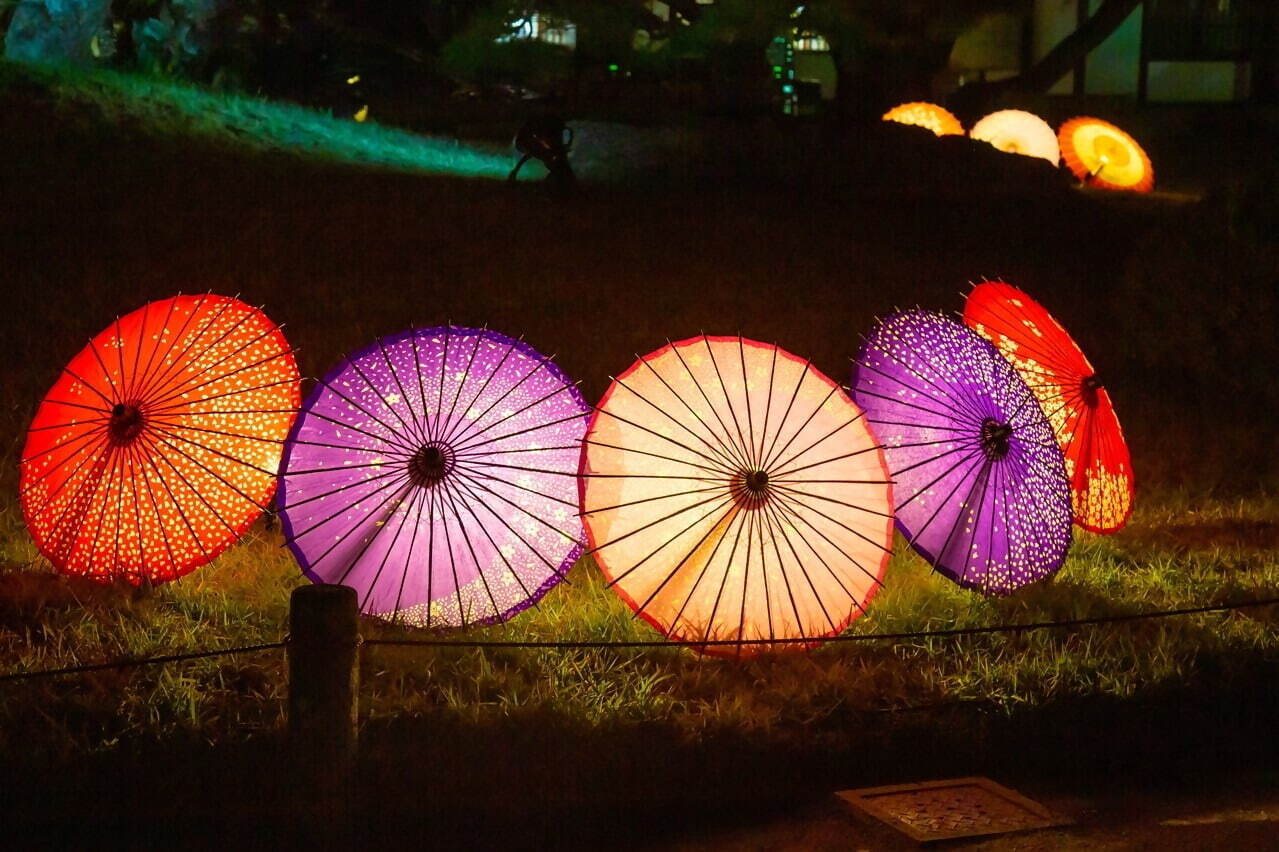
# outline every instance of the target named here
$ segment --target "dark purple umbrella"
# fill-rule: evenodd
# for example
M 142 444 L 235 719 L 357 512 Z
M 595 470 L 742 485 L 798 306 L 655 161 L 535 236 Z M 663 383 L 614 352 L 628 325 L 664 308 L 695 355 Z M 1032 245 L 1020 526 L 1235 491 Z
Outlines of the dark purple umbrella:
M 853 370 L 853 395 L 880 438 L 894 482 L 897 526 L 910 543 L 936 569 L 963 586 L 1000 596 L 1052 573 L 1062 565 L 1071 539 L 1071 496 L 1062 453 L 1034 395 L 1014 369 L 991 344 L 959 322 L 937 313 L 910 309 L 882 320 L 863 343 Z
M 319 382 L 304 404 L 286 447 L 280 486 L 281 518 L 287 542 L 306 575 L 316 582 L 354 586 L 364 614 L 416 627 L 455 627 L 506 620 L 535 602 L 563 577 L 580 555 L 583 530 L 577 511 L 577 467 L 589 410 L 578 390 L 551 361 L 526 344 L 488 330 L 440 327 L 413 330 L 379 341 L 344 360 Z

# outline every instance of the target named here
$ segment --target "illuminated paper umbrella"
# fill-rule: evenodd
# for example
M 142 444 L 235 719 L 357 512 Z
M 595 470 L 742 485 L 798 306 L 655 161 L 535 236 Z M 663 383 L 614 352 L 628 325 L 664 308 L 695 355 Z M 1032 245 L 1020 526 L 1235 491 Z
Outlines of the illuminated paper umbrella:
M 291 434 L 282 473 L 281 518 L 289 546 L 307 576 L 315 582 L 345 584 L 357 589 L 362 613 L 413 627 L 455 627 L 506 620 L 534 603 L 563 578 L 580 554 L 582 533 L 577 510 L 576 474 L 588 409 L 575 385 L 547 358 L 524 343 L 488 330 L 437 327 L 412 330 L 378 341 L 342 361 L 313 389 Z
M 1109 189 L 1148 192 L 1154 187 L 1153 167 L 1146 153 L 1130 135 L 1112 124 L 1093 117 L 1076 117 L 1064 123 L 1059 132 L 1059 142 L 1063 158 L 1076 177 L 1092 186 Z
M 1056 167 L 1061 157 L 1057 135 L 1045 121 L 1032 113 L 1019 110 L 1001 110 L 989 114 L 978 121 L 968 133 L 971 138 L 986 141 L 1001 151 L 1046 159 Z
M 853 373 L 853 395 L 882 441 L 895 485 L 897 526 L 910 543 L 937 570 L 963 586 L 1003 595 L 1054 572 L 1062 564 L 1071 539 L 1070 494 L 1061 452 L 1034 395 L 1012 367 L 992 345 L 959 322 L 936 313 L 913 309 L 883 319 L 863 343 Z
M 882 120 L 926 128 L 938 136 L 951 135 L 963 135 L 964 131 L 961 123 L 954 115 L 944 108 L 935 104 L 923 102 L 912 102 L 898 105 L 884 115 Z
M 178 297 L 149 304 L 117 320 L 88 344 L 64 369 L 37 410 L 21 459 L 20 491 L 25 520 L 39 549 L 60 571 L 105 581 L 120 577 L 134 583 L 170 581 L 213 559 L 247 530 L 273 494 L 283 441 L 296 415 L 300 392 L 297 365 L 283 334 L 260 311 L 235 299 L 211 294 Z
M 1071 486 L 1075 522 L 1092 532 L 1107 533 L 1117 531 L 1126 523 L 1132 511 L 1134 490 L 1129 451 L 1109 396 L 1087 358 L 1066 331 L 1041 305 L 1017 288 L 1002 282 L 985 282 L 975 287 L 966 300 L 964 322 L 993 343 L 1017 370 L 1038 399 L 1064 453 L 1066 470 Z
M 582 509 L 595 558 L 612 588 L 643 618 L 668 637 L 691 642 L 722 641 L 739 644 L 699 646 L 707 653 L 734 656 L 812 645 L 843 630 L 863 610 L 880 583 L 892 545 L 891 490 L 881 450 L 858 409 L 841 388 L 806 362 L 776 347 L 736 337 L 699 337 L 671 344 L 640 359 L 612 383 L 592 419 L 583 453 Z M 750 640 L 807 638 L 811 643 L 754 643 Z

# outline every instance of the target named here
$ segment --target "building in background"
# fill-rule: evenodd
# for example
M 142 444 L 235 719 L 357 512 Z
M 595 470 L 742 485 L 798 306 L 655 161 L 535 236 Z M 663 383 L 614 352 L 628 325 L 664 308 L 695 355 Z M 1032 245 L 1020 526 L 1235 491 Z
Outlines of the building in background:
M 1124 95 L 1150 102 L 1235 102 L 1268 92 L 1273 86 L 1275 53 L 1279 51 L 1279 5 L 1272 0 L 1144 0 L 1117 29 L 1054 87 L 1053 93 L 1084 95 Z M 1102 0 L 1035 0 L 1032 21 L 1031 62 L 1040 58 L 1096 11 Z

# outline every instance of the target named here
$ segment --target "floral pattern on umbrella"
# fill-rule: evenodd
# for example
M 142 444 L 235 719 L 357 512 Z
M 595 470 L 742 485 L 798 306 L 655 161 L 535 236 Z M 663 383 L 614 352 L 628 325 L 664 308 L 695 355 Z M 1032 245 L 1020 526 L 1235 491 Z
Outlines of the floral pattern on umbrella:
M 1070 494 L 1062 454 L 1047 420 L 1026 383 L 991 344 L 955 320 L 933 312 L 911 309 L 880 320 L 860 349 L 853 372 L 853 395 L 882 441 L 895 488 L 897 526 L 909 542 L 936 570 L 965 587 L 1000 596 L 1055 572 L 1063 563 L 1071 538 Z
M 1126 525 L 1134 504 L 1134 482 L 1128 448 L 1108 391 L 1086 356 L 1057 320 L 1045 308 L 1021 290 L 1003 282 L 991 281 L 978 284 L 967 297 L 963 320 L 998 349 L 1018 371 L 1037 398 L 1064 453 L 1066 471 L 1070 481 L 1075 522 L 1088 531 L 1111 534 Z
M 316 582 L 345 584 L 356 588 L 362 613 L 387 621 L 425 628 L 459 627 L 506 620 L 535 603 L 567 573 L 581 553 L 582 528 L 577 513 L 576 471 L 589 408 L 576 387 L 551 360 L 525 343 L 488 330 L 450 327 L 414 329 L 376 342 L 341 362 L 312 389 L 290 437 L 280 490 L 281 516 L 288 544 L 307 576 Z
M 182 296 L 151 303 L 113 322 L 69 362 L 41 403 L 29 431 L 20 466 L 20 494 L 25 520 L 39 550 L 62 572 L 105 581 L 121 578 L 133 584 L 171 581 L 212 560 L 238 539 L 264 510 L 275 489 L 283 441 L 295 418 L 300 395 L 300 380 L 294 356 L 279 327 L 258 310 L 234 298 L 207 294 Z

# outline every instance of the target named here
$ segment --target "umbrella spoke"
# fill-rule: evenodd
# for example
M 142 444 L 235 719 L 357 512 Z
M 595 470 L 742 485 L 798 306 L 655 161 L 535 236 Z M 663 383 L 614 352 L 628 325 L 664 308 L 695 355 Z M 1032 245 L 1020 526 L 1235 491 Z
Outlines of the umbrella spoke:
M 441 421 L 436 435 L 451 431 L 453 419 L 458 401 L 465 381 L 459 381 L 448 411 Z M 476 335 L 467 365 L 463 372 L 463 376 L 471 376 L 475 358 L 478 353 L 481 339 Z
M 368 583 L 363 594 L 358 600 L 358 609 L 366 610 L 392 554 L 393 554 L 409 518 L 414 512 L 423 495 L 423 489 L 414 489 L 406 507 L 401 500 L 393 511 L 399 514 L 399 523 L 379 562 L 373 577 Z M 406 561 L 405 570 L 401 572 L 401 577 L 406 576 L 411 565 Z M 378 531 L 390 525 L 391 521 L 387 520 L 379 527 Z
M 755 457 L 762 462 L 765 458 L 764 451 L 764 443 L 768 434 L 768 424 L 771 412 L 774 387 L 775 371 L 778 352 L 778 347 L 773 344 L 771 355 L 768 388 L 763 417 L 759 435 L 759 445 L 755 452 Z
M 524 433 L 520 432 L 487 441 L 475 441 L 474 439 L 486 434 L 494 428 L 503 424 L 531 409 L 562 393 L 576 391 L 576 384 L 564 384 L 542 397 L 499 419 L 478 432 L 471 433 L 467 438 L 465 443 L 459 442 L 454 444 L 456 450 L 460 451 L 483 445 Z M 565 419 L 570 421 L 574 417 L 570 417 Z M 583 414 L 573 416 L 584 416 Z
M 805 455 L 827 440 L 860 420 L 864 415 L 859 412 L 856 416 L 843 422 L 801 450 L 791 454 L 787 459 L 775 463 L 771 467 L 776 470 L 778 476 L 782 475 L 788 464 Z M 882 449 L 877 443 L 872 449 Z
M 594 509 L 587 509 L 583 508 L 579 514 L 584 516 L 606 512 L 651 502 L 713 491 L 722 491 L 724 487 L 721 483 L 710 487 L 662 493 L 657 495 Z
M 791 495 L 783 493 L 777 493 L 778 502 L 813 513 L 863 540 L 868 544 L 888 555 L 892 554 L 892 549 L 872 539 L 864 533 L 856 529 Z
M 260 362 L 250 364 L 229 372 L 214 373 L 215 370 L 227 361 L 247 351 L 272 335 L 280 333 L 280 326 L 274 326 L 260 332 L 257 336 L 246 341 L 237 341 L 236 348 L 224 355 L 212 364 L 200 366 L 200 371 L 191 373 L 183 378 L 182 382 L 168 388 L 168 393 L 153 400 L 156 406 L 161 406 L 174 399 L 191 393 L 217 381 L 221 381 L 246 369 L 251 369 L 260 366 Z M 245 323 L 253 315 L 246 313 L 199 357 L 209 352 Z M 292 350 L 284 349 L 273 353 L 271 359 L 285 353 L 292 354 Z M 203 376 L 208 376 L 212 373 L 213 377 L 194 385 L 190 384 Z M 199 359 L 194 359 L 190 366 L 197 366 Z
M 624 446 L 588 439 L 584 443 L 595 446 L 641 455 L 666 461 L 714 474 L 726 476 L 727 472 L 719 469 L 681 459 L 631 447 Z
M 546 358 L 521 377 L 519 381 L 510 386 L 471 421 L 459 420 L 444 435 L 436 439 L 451 444 L 456 444 L 466 436 L 468 430 L 486 417 L 492 409 L 504 402 L 506 397 L 531 377 L 551 359 Z M 495 376 L 504 375 L 501 370 L 519 344 L 519 340 L 510 340 L 509 344 L 498 363 L 476 390 L 476 394 L 467 405 L 467 410 L 474 408 L 489 388 Z
M 876 585 L 882 588 L 886 588 L 885 584 L 873 573 L 831 539 L 797 509 L 800 504 L 790 505 L 786 500 L 778 500 L 775 504 L 780 513 L 791 519 L 800 521 L 827 544 L 837 553 L 863 573 Z M 845 594 L 861 608 L 858 598 L 844 583 L 837 572 L 819 554 L 815 547 L 796 529 L 797 534 L 840 587 Z M 881 549 L 891 555 L 891 551 L 881 545 Z
M 692 382 L 722 430 L 721 441 L 730 451 L 736 461 L 744 467 L 749 468 L 750 464 L 741 447 L 733 442 L 731 435 L 717 409 L 694 372 L 689 366 L 677 346 L 671 345 L 671 351 L 675 354 L 687 375 Z
M 614 378 L 613 382 L 618 386 L 627 390 L 642 400 L 650 407 L 703 443 L 707 448 L 721 458 L 727 469 L 737 467 L 740 463 L 729 444 L 713 429 L 705 421 L 683 396 L 676 391 L 662 374 L 654 368 L 647 358 L 640 357 L 638 363 L 643 364 L 648 370 L 706 431 L 715 442 L 714 446 L 702 436 L 696 433 L 688 424 L 672 415 L 664 408 L 651 401 L 648 397 L 640 393 L 620 378 Z
M 355 488 L 384 480 L 391 477 L 401 477 L 406 475 L 405 468 L 396 466 L 386 472 L 352 481 L 310 497 L 288 502 L 287 507 L 291 511 L 299 507 L 318 500 L 322 500 Z M 295 472 L 291 471 L 285 475 L 292 476 Z
M 750 445 L 742 431 L 735 407 L 730 396 L 713 349 L 706 335 L 702 333 L 702 339 L 724 398 L 724 402 L 734 426 L 740 447 L 749 467 L 754 468 L 754 461 L 750 455 Z M 749 406 L 749 396 L 748 389 L 743 386 L 745 391 L 744 395 Z
M 147 382 L 147 378 L 153 366 L 155 357 L 160 347 L 160 339 L 169 327 L 172 316 L 177 303 L 177 299 L 169 299 L 165 316 L 159 327 L 162 333 L 152 334 L 155 344 L 150 348 L 145 366 L 135 362 L 134 379 L 130 393 L 136 397 L 141 396 Z M 149 303 L 143 307 L 143 319 L 140 325 L 141 329 L 146 329 L 151 305 Z M 140 354 L 146 343 L 145 335 L 140 341 L 136 351 Z
M 734 525 L 740 527 L 744 513 L 739 511 L 729 513 L 708 531 L 707 538 L 727 519 L 727 523 L 721 535 L 717 537 L 704 565 L 698 573 L 683 602 L 671 620 L 665 636 L 669 639 L 674 636 L 687 607 L 695 595 L 703 579 L 710 575 L 715 557 L 724 541 L 730 537 Z M 702 546 L 706 539 L 706 536 L 681 561 L 673 571 L 669 573 L 658 588 L 636 611 L 636 614 L 643 611 L 665 584 L 676 575 L 688 558 Z M 726 574 L 731 566 L 732 555 L 730 554 L 725 569 Z
M 784 455 L 797 438 L 809 425 L 820 412 L 834 394 L 840 389 L 832 383 L 831 389 L 821 401 L 814 406 L 813 410 L 792 435 L 788 441 L 769 458 L 764 466 L 765 470 L 774 469 L 779 466 L 776 460 Z
M 556 565 L 514 528 L 502 514 L 489 504 L 473 485 L 480 485 L 475 480 L 462 477 L 457 484 L 458 488 L 466 492 L 474 502 L 481 506 L 490 514 L 530 552 L 538 558 L 551 572 L 562 580 L 566 580 L 567 570 Z
M 720 633 L 710 634 L 716 623 L 716 617 L 730 573 L 730 569 L 733 564 L 741 539 L 741 535 L 747 523 L 743 522 L 737 526 L 733 544 L 711 610 L 704 622 L 702 640 L 708 640 L 719 637 Z M 740 647 L 736 652 L 740 655 Z
M 482 522 L 469 502 L 462 500 L 461 504 L 473 519 L 477 528 L 483 533 L 493 550 L 497 554 L 506 570 L 507 574 L 513 578 L 520 587 L 525 600 L 531 600 L 536 607 L 538 602 L 534 591 L 529 589 L 518 572 L 503 552 L 501 548 L 489 532 L 487 526 Z M 469 496 L 500 520 L 499 516 L 482 500 L 475 496 L 473 492 L 468 489 Z M 551 567 L 552 573 L 562 580 L 566 579 L 564 573 L 558 567 Z M 522 538 L 517 535 L 521 542 L 535 555 L 539 555 L 537 551 L 531 548 Z M 494 604 L 494 615 L 499 616 L 504 613 Z M 458 482 L 459 490 L 462 490 L 462 483 Z
M 206 355 L 213 343 L 209 344 L 197 354 L 194 350 L 197 341 L 220 320 L 223 314 L 232 307 L 233 302 L 228 300 L 221 303 L 215 311 L 205 319 L 204 323 L 192 338 L 187 339 L 177 336 L 171 341 L 170 351 L 166 355 L 167 364 L 162 363 L 161 369 L 148 386 L 143 389 L 143 393 L 148 397 L 165 387 L 176 367 L 187 364 L 193 364 Z M 179 358 L 168 359 L 181 339 L 184 349 L 178 350 Z M 201 309 L 207 297 L 201 297 Z
M 473 450 L 477 447 L 488 445 L 516 437 L 577 420 L 585 420 L 585 412 L 576 412 L 567 416 L 544 422 L 516 431 L 482 441 L 457 445 L 456 450 Z
M 461 448 L 469 445 L 470 439 L 476 434 L 473 430 L 477 429 L 494 409 L 505 401 L 511 394 L 522 386 L 527 380 L 540 373 L 551 359 L 548 355 L 539 359 L 528 372 L 523 375 L 520 379 L 507 386 L 498 397 L 493 400 L 480 414 L 449 439 L 454 446 Z M 491 425 L 496 425 L 506 422 L 508 418 L 500 416 L 496 424 L 490 424 L 483 429 L 480 434 L 487 432 Z
M 787 422 L 805 379 L 809 373 L 812 361 L 807 359 L 800 371 L 798 379 L 780 421 L 775 429 L 768 449 L 764 454 L 764 459 L 771 459 L 778 440 L 783 433 Z
M 715 466 L 715 471 L 727 475 L 734 470 L 731 463 L 728 467 L 722 462 L 703 453 L 680 441 L 676 440 L 669 435 L 663 435 L 660 431 L 653 430 L 615 412 L 611 411 L 607 408 L 597 408 L 594 410 L 602 414 L 606 414 L 614 420 L 625 424 L 648 434 L 665 441 L 669 444 L 673 444 L 679 448 L 685 450 Z M 693 462 L 681 462 L 690 466 L 694 466 Z M 674 458 L 669 461 L 677 462 L 680 460 Z M 697 434 L 693 438 L 701 438 Z M 649 402 L 646 398 L 644 402 Z M 701 468 L 704 469 L 712 469 L 710 468 Z
M 387 436 L 378 436 L 379 440 L 397 447 L 411 455 L 417 448 L 401 440 L 396 430 L 340 391 L 327 379 L 320 379 L 320 383 L 327 390 L 383 427 L 388 432 Z M 364 434 L 371 434 L 366 431 L 344 420 L 339 421 L 323 414 L 316 415 L 327 421 Z M 316 409 L 317 405 L 311 405 L 306 412 L 309 417 Z
M 391 410 L 405 427 L 411 436 L 420 443 L 425 443 L 428 439 L 427 434 L 409 402 L 409 395 L 402 382 L 399 375 L 387 353 L 386 348 L 380 337 L 375 342 L 379 352 L 399 392 L 400 399 L 404 402 L 409 414 L 409 421 L 405 421 L 404 417 L 393 406 L 389 399 L 378 390 L 374 390 L 382 398 L 383 404 Z
M 789 578 L 779 541 L 786 534 L 776 517 L 775 509 L 766 502 L 762 509 L 763 520 L 768 532 L 767 542 L 772 545 L 782 583 L 795 620 L 795 632 L 806 634 L 808 626 L 799 610 Z M 770 603 L 769 613 L 770 639 L 775 638 L 776 634 L 773 629 Z M 819 598 L 819 605 L 834 631 L 834 625 Z M 767 587 L 767 571 L 765 571 L 766 599 L 768 594 Z M 764 537 L 761 533 L 761 551 L 764 546 Z
M 787 530 L 787 525 L 782 516 L 782 507 L 769 502 L 765 508 L 792 556 L 813 597 L 830 627 L 832 633 L 836 632 L 839 628 L 826 605 L 805 565 L 805 560 L 799 555 Z M 854 604 L 865 613 L 860 601 L 844 585 L 838 576 L 807 539 L 796 530 L 796 534 L 817 560 L 827 571 Z M 782 575 L 785 581 L 798 626 L 803 630 L 805 626 L 792 590 L 788 573 L 783 566 Z M 779 563 L 781 562 L 779 548 Z

